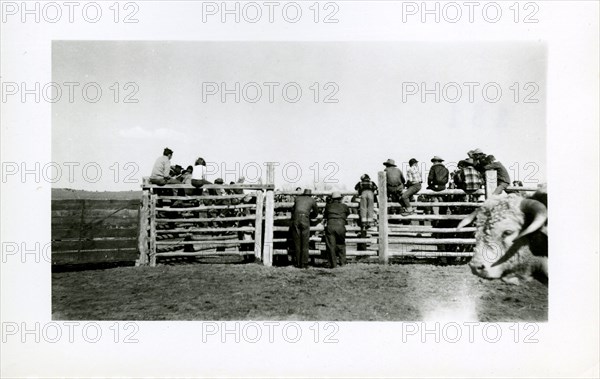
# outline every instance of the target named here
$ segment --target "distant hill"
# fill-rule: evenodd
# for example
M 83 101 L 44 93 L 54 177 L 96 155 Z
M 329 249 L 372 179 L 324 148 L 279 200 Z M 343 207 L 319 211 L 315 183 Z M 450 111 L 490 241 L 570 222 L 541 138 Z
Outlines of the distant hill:
M 52 200 L 73 199 L 84 199 L 119 200 L 124 200 L 141 199 L 142 190 L 136 191 L 93 191 L 79 190 L 64 188 L 52 188 Z

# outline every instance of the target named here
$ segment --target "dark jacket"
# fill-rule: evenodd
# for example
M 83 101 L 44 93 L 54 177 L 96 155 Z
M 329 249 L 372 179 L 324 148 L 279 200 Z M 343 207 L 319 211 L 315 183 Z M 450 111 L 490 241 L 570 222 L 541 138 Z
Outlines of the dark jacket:
M 507 169 L 505 168 L 503 164 L 498 161 L 485 165 L 484 169 L 485 171 L 490 170 L 495 170 L 497 173 L 497 182 L 498 184 L 503 183 L 510 184 L 511 183 L 509 175 Z
M 350 213 L 349 207 L 345 204 L 338 201 L 334 201 L 334 202 L 327 204 L 325 208 L 324 215 L 324 219 L 329 220 L 336 219 L 340 219 L 345 221 Z
M 300 195 L 296 197 L 292 211 L 292 217 L 295 217 L 296 215 L 303 214 L 307 215 L 311 218 L 316 218 L 318 215 L 318 208 L 315 199 L 310 196 L 306 195 Z
M 355 189 L 358 193 L 360 196 L 363 191 L 368 190 L 372 191 L 375 193 L 378 189 L 377 185 L 372 181 L 370 180 L 365 180 L 367 181 L 362 181 L 358 182 L 355 186 Z
M 449 180 L 449 172 L 447 168 L 442 164 L 434 164 L 431 168 L 429 172 L 428 179 L 428 188 L 437 191 L 441 191 L 445 189 L 447 184 Z

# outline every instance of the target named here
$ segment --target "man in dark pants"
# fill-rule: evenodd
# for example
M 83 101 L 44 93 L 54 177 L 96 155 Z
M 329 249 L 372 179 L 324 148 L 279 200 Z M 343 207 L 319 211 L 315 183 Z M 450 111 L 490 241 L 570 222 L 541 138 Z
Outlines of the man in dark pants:
M 340 192 L 333 192 L 332 197 L 331 195 L 332 202 L 326 205 L 323 218 L 326 220 L 325 234 L 326 238 L 326 245 L 330 266 L 330 268 L 335 268 L 339 259 L 339 265 L 342 266 L 346 264 L 346 254 L 345 239 L 346 229 L 345 227 L 347 218 L 350 212 L 349 207 L 341 202 L 342 196 Z
M 401 197 L 404 186 L 406 182 L 401 170 L 397 167 L 393 159 L 389 159 L 382 164 L 386 166 L 385 171 L 386 175 L 387 191 L 388 199 L 392 202 L 400 202 Z M 390 208 L 390 214 L 397 213 L 397 208 Z
M 317 204 L 314 198 L 311 197 L 311 189 L 305 189 L 302 195 L 296 197 L 292 211 L 292 220 L 291 229 L 295 255 L 295 266 L 299 268 L 308 268 L 310 228 L 310 219 L 315 219 L 318 215 L 318 211 Z
M 406 209 L 400 214 L 403 216 L 407 216 L 415 213 L 415 211 L 410 204 L 410 200 L 413 195 L 417 193 L 421 190 L 422 177 L 418 167 L 418 162 L 414 157 L 409 160 L 409 166 L 407 173 L 407 189 L 403 193 L 401 198 L 404 205 Z
M 431 160 L 433 164 L 429 172 L 428 179 L 428 185 L 427 189 L 430 189 L 436 192 L 439 192 L 445 190 L 449 180 L 449 171 L 443 164 L 444 159 L 438 156 L 434 156 Z M 438 213 L 443 215 L 447 213 L 447 207 L 433 207 L 433 213 L 437 215 Z M 434 202 L 443 202 L 444 198 L 440 196 L 434 196 L 430 198 Z

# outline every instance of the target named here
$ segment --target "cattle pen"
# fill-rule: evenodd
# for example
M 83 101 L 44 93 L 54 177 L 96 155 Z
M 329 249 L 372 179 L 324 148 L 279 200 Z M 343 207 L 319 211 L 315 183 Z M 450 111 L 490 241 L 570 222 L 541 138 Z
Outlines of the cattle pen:
M 278 258 L 288 259 L 290 211 L 294 197 L 299 192 L 279 191 L 275 189 L 273 165 L 269 165 L 266 184 L 204 185 L 199 196 L 192 185 L 149 185 L 146 180 L 142 186 L 142 198 L 139 212 L 138 245 L 139 257 L 135 264 L 155 266 L 160 259 L 188 257 L 239 255 L 246 261 L 262 262 L 266 266 L 272 266 Z M 357 202 L 347 203 L 353 212 L 348 219 L 346 242 L 348 257 L 375 259 L 385 265 L 395 258 L 451 258 L 457 260 L 468 260 L 472 255 L 472 247 L 475 243 L 475 227 L 456 228 L 459 222 L 479 206 L 496 189 L 496 171 L 487 171 L 484 188 L 468 195 L 463 190 L 449 189 L 441 191 L 421 190 L 410 204 L 418 210 L 415 214 L 403 216 L 398 213 L 401 204 L 388 201 L 385 172 L 378 172 L 379 192 L 376 201 L 376 229 L 366 232 L 358 227 Z M 311 248 L 309 252 L 311 258 L 326 258 L 322 224 L 311 224 Z M 314 191 L 320 211 L 325 207 L 330 191 Z M 534 192 L 536 187 L 507 187 L 506 192 Z M 228 192 L 219 195 L 209 194 L 215 190 Z M 347 191 L 341 195 L 354 196 L 357 192 Z M 317 221 L 323 220 L 321 211 Z

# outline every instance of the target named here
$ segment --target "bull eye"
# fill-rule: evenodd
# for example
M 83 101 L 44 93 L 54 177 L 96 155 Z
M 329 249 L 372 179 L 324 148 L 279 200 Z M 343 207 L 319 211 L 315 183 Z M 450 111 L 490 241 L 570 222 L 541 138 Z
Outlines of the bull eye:
M 509 230 L 505 230 L 507 231 L 504 231 L 502 235 L 504 236 L 502 237 L 507 237 L 515 233 L 513 232 L 515 231 Z

